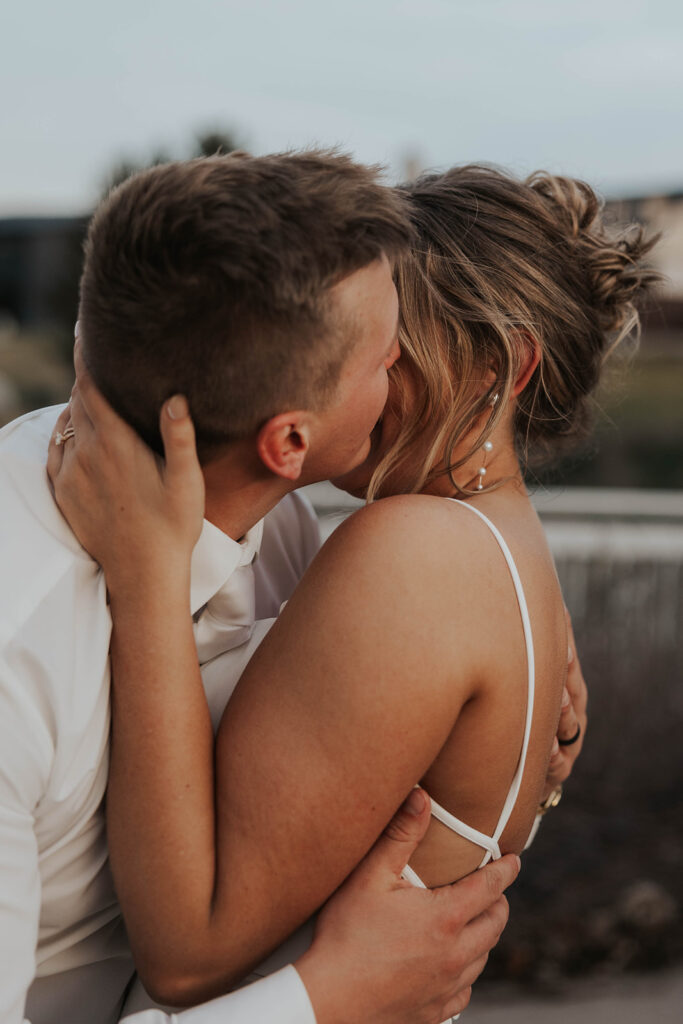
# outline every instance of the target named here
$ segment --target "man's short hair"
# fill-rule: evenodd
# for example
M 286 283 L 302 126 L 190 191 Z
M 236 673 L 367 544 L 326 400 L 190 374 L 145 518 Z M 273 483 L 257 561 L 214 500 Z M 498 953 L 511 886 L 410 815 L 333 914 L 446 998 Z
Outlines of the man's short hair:
M 157 450 L 161 448 L 158 421 L 160 406 L 172 393 L 186 394 L 196 428 L 200 455 L 205 461 L 231 441 L 251 435 L 273 414 L 295 408 L 320 409 L 331 397 L 354 338 L 353 326 L 336 316 L 328 290 L 336 283 L 386 254 L 391 261 L 408 247 L 411 231 L 403 198 L 379 182 L 379 169 L 362 166 L 335 152 L 311 151 L 258 157 L 241 153 L 157 166 L 132 177 L 109 194 L 92 217 L 86 245 L 79 314 L 85 359 L 96 383 L 117 411 Z

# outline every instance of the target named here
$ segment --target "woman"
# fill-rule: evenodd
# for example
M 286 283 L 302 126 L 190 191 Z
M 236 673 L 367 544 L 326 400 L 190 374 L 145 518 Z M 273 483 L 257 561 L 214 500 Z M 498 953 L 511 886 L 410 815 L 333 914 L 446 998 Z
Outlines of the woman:
M 111 822 L 110 842 L 120 892 L 138 965 L 157 995 L 170 1002 L 194 1002 L 219 992 L 323 902 L 362 856 L 411 787 L 420 780 L 442 809 L 412 862 L 412 879 L 435 887 L 469 873 L 491 855 L 524 848 L 536 814 L 556 730 L 566 673 L 567 635 L 562 601 L 550 554 L 523 484 L 522 468 L 528 453 L 556 448 L 580 428 L 605 355 L 638 321 L 631 301 L 654 277 L 638 265 L 649 247 L 640 236 L 611 240 L 602 227 L 596 196 L 582 183 L 539 175 L 521 183 L 487 168 L 468 167 L 423 179 L 409 189 L 418 239 L 412 256 L 398 267 L 403 358 L 369 462 L 337 483 L 378 500 L 349 519 L 324 547 L 279 619 L 249 664 L 219 726 L 215 764 L 184 595 L 193 531 L 177 525 L 182 566 L 132 565 L 112 607 L 119 646 L 130 637 L 128 664 L 117 676 L 112 774 L 125 770 L 127 751 L 140 740 L 139 722 L 153 717 L 156 731 L 174 737 L 166 774 L 153 794 L 131 789 L 127 819 Z M 262 923 L 249 944 L 234 945 L 240 924 L 232 919 L 235 889 L 249 893 L 248 914 Z M 158 644 L 154 678 L 136 678 L 136 645 Z M 103 538 L 89 548 L 104 566 L 127 559 Z M 156 574 L 156 597 L 140 593 L 135 579 Z

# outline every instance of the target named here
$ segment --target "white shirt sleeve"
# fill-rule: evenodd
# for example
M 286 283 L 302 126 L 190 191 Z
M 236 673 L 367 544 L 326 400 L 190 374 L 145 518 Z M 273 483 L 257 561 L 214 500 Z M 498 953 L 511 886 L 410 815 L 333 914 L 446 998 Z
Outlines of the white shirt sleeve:
M 177 1014 L 167 1014 L 160 1010 L 149 1010 L 123 1018 L 127 1024 L 275 1024 L 316 1024 L 316 1018 L 304 985 L 294 966 L 287 966 L 276 973 L 234 992 Z
M 35 972 L 35 952 L 38 934 L 41 895 L 37 845 L 34 828 L 33 810 L 44 788 L 46 771 L 44 726 L 4 660 L 0 659 L 0 786 L 0 1020 L 9 1024 L 22 1021 L 26 994 Z

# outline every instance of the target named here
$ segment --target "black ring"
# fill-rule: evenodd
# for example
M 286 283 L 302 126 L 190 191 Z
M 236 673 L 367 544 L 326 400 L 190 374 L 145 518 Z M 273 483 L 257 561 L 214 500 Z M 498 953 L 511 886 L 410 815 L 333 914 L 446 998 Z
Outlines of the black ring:
M 572 745 L 578 741 L 581 735 L 581 727 L 579 723 L 576 732 L 574 736 L 568 739 L 560 739 L 558 736 L 558 744 L 561 746 L 568 746 Z

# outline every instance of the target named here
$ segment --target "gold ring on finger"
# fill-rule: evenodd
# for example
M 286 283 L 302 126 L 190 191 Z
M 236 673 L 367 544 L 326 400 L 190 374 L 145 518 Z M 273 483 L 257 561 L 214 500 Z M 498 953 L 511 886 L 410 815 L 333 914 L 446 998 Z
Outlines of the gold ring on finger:
M 75 431 L 73 425 L 69 424 L 63 432 L 58 431 L 55 436 L 54 442 L 56 446 L 61 446 L 69 439 L 75 437 Z

